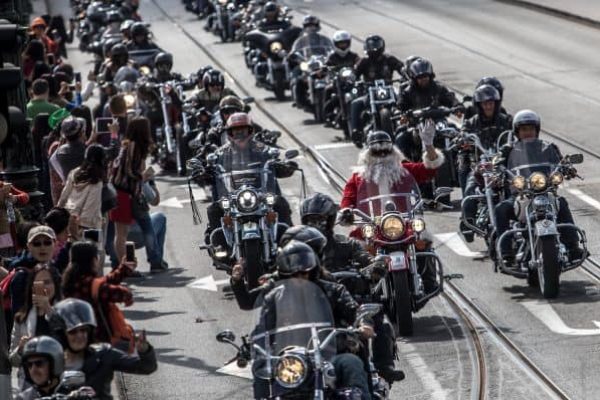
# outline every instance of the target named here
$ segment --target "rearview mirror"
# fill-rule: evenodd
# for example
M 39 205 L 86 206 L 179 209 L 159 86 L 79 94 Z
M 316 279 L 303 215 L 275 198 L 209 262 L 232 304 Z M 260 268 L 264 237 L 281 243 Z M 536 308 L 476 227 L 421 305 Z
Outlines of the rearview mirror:
M 234 333 L 230 330 L 225 330 L 217 334 L 216 339 L 218 342 L 225 343 L 234 343 L 236 338 Z
M 584 158 L 583 154 L 571 154 L 573 155 L 569 155 L 566 157 L 569 163 L 574 164 L 580 164 L 583 162 Z
M 242 100 L 244 104 L 249 104 L 254 103 L 255 99 L 255 98 L 251 96 L 246 96 L 248 97 L 244 97 Z
M 300 152 L 296 149 L 289 149 L 285 151 L 285 156 L 284 156 L 286 160 L 290 160 L 295 158 L 299 156 Z
M 468 95 L 464 96 L 463 97 L 463 103 L 466 102 L 471 102 L 473 101 L 473 97 Z

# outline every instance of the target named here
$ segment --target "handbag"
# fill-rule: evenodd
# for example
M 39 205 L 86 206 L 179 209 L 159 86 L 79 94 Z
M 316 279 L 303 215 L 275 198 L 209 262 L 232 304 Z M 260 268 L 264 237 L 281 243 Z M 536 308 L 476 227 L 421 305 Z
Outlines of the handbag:
M 102 214 L 103 214 L 117 207 L 118 204 L 117 199 L 117 193 L 115 188 L 112 183 L 104 183 L 101 194 L 101 210 Z
M 131 201 L 131 211 L 132 217 L 136 220 L 142 219 L 148 212 L 150 208 L 146 199 L 144 195 L 141 193 L 136 196 L 132 196 Z

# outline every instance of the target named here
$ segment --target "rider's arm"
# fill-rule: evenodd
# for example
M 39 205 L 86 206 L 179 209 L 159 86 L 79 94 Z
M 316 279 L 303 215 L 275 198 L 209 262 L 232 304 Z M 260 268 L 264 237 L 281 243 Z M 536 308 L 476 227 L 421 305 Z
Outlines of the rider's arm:
M 439 91 L 439 100 L 440 104 L 446 107 L 450 108 L 455 106 L 459 103 L 454 93 L 449 90 L 445 86 L 438 83 Z
M 344 188 L 342 198 L 340 205 L 340 209 L 349 208 L 353 208 L 356 206 L 357 188 L 357 180 L 358 174 L 354 173 L 350 179 L 347 182 Z
M 435 177 L 438 168 L 441 167 L 445 160 L 444 156 L 439 150 L 433 149 L 428 152 L 434 151 L 438 158 L 432 159 L 431 155 L 426 151 L 423 156 L 423 162 L 415 162 L 417 163 L 409 162 L 403 163 L 402 166 L 408 170 L 413 176 L 418 183 L 424 183 L 430 180 Z
M 397 57 L 393 56 L 389 56 L 389 65 L 393 71 L 395 71 L 400 75 L 402 75 L 403 68 L 404 66 L 403 62 L 398 59 Z
M 371 261 L 371 256 L 364 248 L 359 241 L 351 238 L 349 240 L 351 247 L 352 257 L 352 261 L 357 263 L 361 269 L 369 265 Z

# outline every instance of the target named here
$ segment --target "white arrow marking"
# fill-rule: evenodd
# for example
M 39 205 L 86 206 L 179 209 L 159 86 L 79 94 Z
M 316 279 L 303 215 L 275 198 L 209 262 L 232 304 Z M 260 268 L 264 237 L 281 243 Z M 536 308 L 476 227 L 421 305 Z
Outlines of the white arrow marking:
M 177 199 L 177 197 L 172 197 L 170 198 L 160 202 L 159 206 L 165 207 L 176 208 L 183 208 L 182 202 Z
M 249 363 L 245 368 L 241 368 L 237 366 L 237 362 L 234 361 L 217 370 L 216 372 L 219 373 L 230 375 L 246 379 L 253 380 L 251 365 L 253 364 Z
M 187 285 L 188 287 L 216 292 L 218 291 L 218 286 L 223 285 L 229 282 L 229 279 L 215 280 L 213 276 L 211 275 L 202 278 L 194 281 Z
M 460 256 L 473 258 L 476 257 L 481 257 L 486 254 L 483 252 L 475 252 L 470 250 L 465 243 L 462 238 L 457 232 L 452 232 L 448 233 L 435 234 L 436 238 L 441 242 L 440 244 L 445 246 Z
M 565 324 L 565 323 L 555 310 L 553 309 L 551 305 L 544 301 L 536 300 L 532 301 L 525 301 L 520 303 L 529 311 L 543 323 L 552 331 L 559 334 L 573 336 L 583 336 L 600 335 L 600 329 L 579 329 L 571 328 Z M 600 328 L 600 322 L 596 321 L 591 322 Z

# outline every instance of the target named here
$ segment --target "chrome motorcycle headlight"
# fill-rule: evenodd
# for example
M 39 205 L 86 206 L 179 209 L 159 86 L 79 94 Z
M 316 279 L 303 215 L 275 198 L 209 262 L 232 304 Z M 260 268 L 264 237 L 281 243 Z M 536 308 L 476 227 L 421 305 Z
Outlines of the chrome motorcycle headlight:
M 512 186 L 516 188 L 517 190 L 521 190 L 525 188 L 525 184 L 526 182 L 524 177 L 522 176 L 515 176 L 512 181 Z
M 125 101 L 127 109 L 134 108 L 136 104 L 136 99 L 134 95 L 128 94 L 123 97 Z
M 265 201 L 267 205 L 272 206 L 275 204 L 275 195 L 270 193 L 268 193 L 265 197 Z
M 304 61 L 300 63 L 300 70 L 304 72 L 308 72 L 309 70 L 309 66 L 307 62 Z
M 547 177 L 543 173 L 537 172 L 532 173 L 529 178 L 529 183 L 532 189 L 537 190 L 537 191 L 545 189 L 547 185 Z
M 283 46 L 281 42 L 274 42 L 270 44 L 270 51 L 275 54 L 278 54 L 283 48 Z
M 308 370 L 305 361 L 300 356 L 292 355 L 286 355 L 279 359 L 275 368 L 275 376 L 277 383 L 286 388 L 295 388 L 302 384 L 306 378 Z
M 375 234 L 375 226 L 371 224 L 365 224 L 367 225 L 363 225 L 361 229 L 362 234 L 365 239 L 371 239 Z
M 405 228 L 404 223 L 401 218 L 395 215 L 388 215 L 382 219 L 381 228 L 383 236 L 390 240 L 396 240 L 400 238 L 404 232 Z
M 256 193 L 250 190 L 245 190 L 240 192 L 237 198 L 237 203 L 240 210 L 244 212 L 248 212 L 253 210 L 257 207 L 258 203 L 258 199 Z
M 413 230 L 417 233 L 420 233 L 424 231 L 426 227 L 425 221 L 424 220 L 420 218 L 417 218 L 412 221 L 412 226 Z
M 231 205 L 229 199 L 224 198 L 224 199 L 221 200 L 221 205 L 224 210 L 229 210 Z
M 379 89 L 381 90 L 378 90 L 377 95 L 378 99 L 383 100 L 387 99 L 388 98 L 388 94 L 387 90 L 383 89 Z
M 558 172 L 554 172 L 550 177 L 550 182 L 551 180 L 552 185 L 557 186 L 561 185 L 563 183 L 564 179 L 564 177 L 562 173 Z

